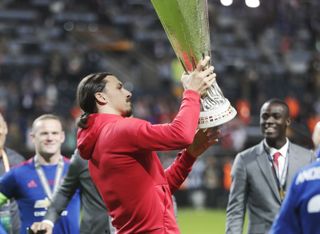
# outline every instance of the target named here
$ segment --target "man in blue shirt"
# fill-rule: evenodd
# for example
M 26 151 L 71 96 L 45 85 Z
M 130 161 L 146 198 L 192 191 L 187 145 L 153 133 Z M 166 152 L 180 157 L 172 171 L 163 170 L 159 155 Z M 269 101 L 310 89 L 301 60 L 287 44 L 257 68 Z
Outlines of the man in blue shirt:
M 42 220 L 51 201 L 53 194 L 56 190 L 67 172 L 70 163 L 68 159 L 64 158 L 61 154 L 61 146 L 65 138 L 61 122 L 57 116 L 53 115 L 42 115 L 33 122 L 31 135 L 35 148 L 35 156 L 21 165 L 11 170 L 0 179 L 0 204 L 4 202 L 6 198 L 15 198 L 18 204 L 21 218 L 21 227 L 20 234 L 26 234 L 26 228 L 31 226 L 33 222 L 38 222 Z M 62 216 L 56 224 L 53 231 L 54 234 L 75 234 L 79 233 L 79 214 L 80 206 L 79 195 L 77 192 L 70 202 L 66 210 L 62 212 Z
M 298 233 L 311 234 L 320 233 L 320 227 L 319 223 L 320 217 L 320 162 L 317 161 L 298 172 L 295 177 L 286 196 L 279 213 L 273 224 L 271 231 L 272 234 L 300 234 Z
M 70 166 L 62 184 L 60 186 L 54 196 L 51 204 L 48 209 L 43 221 L 34 223 L 31 227 L 32 231 L 36 233 L 45 229 L 45 234 L 51 234 L 56 222 L 59 220 L 61 212 L 66 209 L 70 199 L 78 189 L 80 191 L 82 212 L 80 228 L 80 234 L 114 234 L 113 228 L 109 227 L 109 221 L 105 205 L 91 178 L 88 167 L 88 161 L 81 158 L 77 149 L 70 161 Z

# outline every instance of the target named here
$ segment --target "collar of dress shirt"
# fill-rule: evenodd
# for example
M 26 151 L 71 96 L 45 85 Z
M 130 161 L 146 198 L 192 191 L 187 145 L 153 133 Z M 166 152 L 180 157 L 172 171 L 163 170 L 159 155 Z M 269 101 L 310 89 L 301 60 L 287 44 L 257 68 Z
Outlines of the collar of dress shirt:
M 288 152 L 289 142 L 288 138 L 286 138 L 286 142 L 283 147 L 282 147 L 279 149 L 278 149 L 271 147 L 267 144 L 266 140 L 264 140 L 264 143 L 265 145 L 268 149 L 269 153 L 271 156 L 272 158 L 274 154 L 274 153 L 279 152 L 280 152 L 283 157 L 286 158 Z

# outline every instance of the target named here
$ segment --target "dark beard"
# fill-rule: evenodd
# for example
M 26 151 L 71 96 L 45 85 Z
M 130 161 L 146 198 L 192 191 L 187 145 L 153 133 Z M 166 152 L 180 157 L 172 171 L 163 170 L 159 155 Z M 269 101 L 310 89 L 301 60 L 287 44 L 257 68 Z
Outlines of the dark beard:
M 126 112 L 124 116 L 125 117 L 131 117 L 133 113 L 132 108 Z

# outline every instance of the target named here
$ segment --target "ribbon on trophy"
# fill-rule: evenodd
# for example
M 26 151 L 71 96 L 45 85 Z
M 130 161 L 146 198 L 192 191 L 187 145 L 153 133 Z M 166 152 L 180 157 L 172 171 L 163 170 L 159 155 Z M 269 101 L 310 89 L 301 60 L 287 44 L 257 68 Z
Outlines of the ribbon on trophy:
M 208 10 L 207 0 L 151 0 L 162 25 L 175 52 L 184 69 L 187 73 L 191 72 L 195 69 L 198 62 L 207 55 L 211 56 Z M 231 105 L 228 99 L 225 98 L 220 88 L 216 82 L 208 89 L 206 96 L 201 98 L 202 109 L 200 113 L 199 124 L 199 128 L 204 129 L 219 126 L 229 121 L 235 117 L 237 113 L 235 109 Z

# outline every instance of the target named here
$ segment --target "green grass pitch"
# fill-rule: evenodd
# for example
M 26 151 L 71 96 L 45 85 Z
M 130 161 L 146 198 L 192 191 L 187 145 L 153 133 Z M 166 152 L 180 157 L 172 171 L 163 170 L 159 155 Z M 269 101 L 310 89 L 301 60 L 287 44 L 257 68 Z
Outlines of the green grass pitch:
M 185 209 L 178 209 L 178 223 L 182 234 L 223 234 L 225 229 L 225 210 L 215 210 L 211 209 L 211 210 L 207 209 L 203 210 Z
M 180 228 L 182 234 L 225 234 L 225 219 L 226 217 L 225 210 L 221 210 L 207 209 L 202 210 L 186 209 L 178 209 L 178 224 Z M 244 233 L 246 233 L 246 228 L 244 228 Z M 246 222 L 244 226 L 246 227 Z

